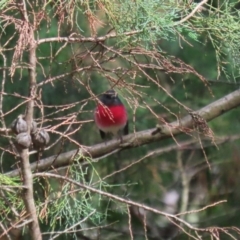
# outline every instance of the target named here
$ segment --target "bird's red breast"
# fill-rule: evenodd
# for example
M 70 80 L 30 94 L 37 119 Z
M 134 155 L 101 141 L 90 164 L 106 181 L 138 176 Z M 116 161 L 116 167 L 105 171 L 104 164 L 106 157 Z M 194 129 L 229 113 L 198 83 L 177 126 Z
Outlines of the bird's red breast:
M 109 106 L 98 104 L 98 105 L 95 111 L 95 118 L 97 125 L 99 125 L 100 127 L 104 127 L 119 126 L 117 125 L 124 126 L 127 122 L 127 113 L 125 108 L 124 105 L 117 105 Z

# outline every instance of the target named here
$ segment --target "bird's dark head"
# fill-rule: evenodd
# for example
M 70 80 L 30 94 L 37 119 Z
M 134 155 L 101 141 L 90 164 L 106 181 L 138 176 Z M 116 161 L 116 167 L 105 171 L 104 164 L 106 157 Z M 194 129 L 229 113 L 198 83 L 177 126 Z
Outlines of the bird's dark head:
M 111 89 L 107 91 L 100 96 L 100 98 L 99 98 L 102 103 L 107 106 L 122 105 L 122 103 L 117 94 L 118 93 Z

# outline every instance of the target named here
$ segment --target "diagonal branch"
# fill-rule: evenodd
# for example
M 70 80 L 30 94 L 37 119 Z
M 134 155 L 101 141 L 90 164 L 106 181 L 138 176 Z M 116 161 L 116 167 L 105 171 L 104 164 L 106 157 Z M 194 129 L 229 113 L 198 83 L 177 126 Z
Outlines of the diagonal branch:
M 85 185 L 77 181 L 71 179 L 65 176 L 57 175 L 59 174 L 47 173 L 36 173 L 35 172 L 34 177 L 46 177 L 59 179 L 70 182 L 79 187 L 90 191 L 91 192 L 107 197 L 110 199 L 116 200 L 116 201 L 124 203 L 131 206 L 135 206 L 154 213 L 165 216 L 165 217 L 170 218 L 178 222 L 179 222 L 190 229 L 195 231 L 210 232 L 207 228 L 201 228 L 195 227 L 186 221 L 182 219 L 176 215 L 164 212 L 159 210 L 137 202 L 114 195 L 110 193 L 97 189 L 90 186 Z M 214 203 L 203 208 L 204 210 L 210 207 L 212 207 L 226 202 L 226 200 L 221 200 L 221 201 Z M 195 210 L 198 211 L 202 211 L 200 210 Z M 188 213 L 187 211 L 186 214 Z
M 97 144 L 93 146 L 75 150 L 60 154 L 57 156 L 53 156 L 43 159 L 37 163 L 31 164 L 31 169 L 34 170 L 38 169 L 40 172 L 69 165 L 73 160 L 74 156 L 79 152 L 81 156 L 80 160 L 83 160 L 87 156 L 91 156 L 94 160 L 94 158 L 98 158 L 114 151 L 117 149 L 122 150 L 129 148 L 133 148 L 141 146 L 147 144 L 165 139 L 177 135 L 186 131 L 186 128 L 191 128 L 193 125 L 192 117 L 189 115 L 183 118 L 168 125 L 161 126 L 161 131 L 153 136 L 153 132 L 156 131 L 156 128 L 142 131 L 134 133 L 128 135 L 123 138 L 123 145 L 119 145 L 119 140 L 112 140 L 106 143 Z M 231 93 L 212 103 L 197 111 L 194 113 L 198 114 L 207 121 L 211 121 L 212 119 L 216 118 L 221 115 L 240 105 L 240 90 L 237 90 Z M 6 175 L 11 176 L 16 176 L 19 174 L 19 170 L 13 170 L 13 171 L 5 173 Z
M 189 15 L 188 15 L 179 21 L 173 24 L 173 26 L 175 26 L 183 23 L 188 20 L 198 11 L 202 8 L 202 6 L 208 2 L 208 0 L 204 0 L 202 1 L 196 5 L 196 6 Z

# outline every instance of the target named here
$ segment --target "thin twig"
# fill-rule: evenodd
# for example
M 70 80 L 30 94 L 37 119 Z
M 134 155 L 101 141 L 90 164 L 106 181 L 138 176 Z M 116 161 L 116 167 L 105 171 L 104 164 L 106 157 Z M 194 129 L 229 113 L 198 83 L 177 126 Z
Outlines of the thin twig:
M 208 0 L 204 0 L 202 1 L 196 5 L 196 6 L 192 11 L 192 12 L 185 17 L 179 21 L 174 23 L 172 26 L 176 26 L 181 24 L 185 22 L 191 18 L 199 9 L 201 9 L 202 6 L 208 2 Z
M 180 172 L 182 184 L 183 191 L 182 191 L 180 212 L 186 212 L 187 210 L 189 198 L 189 179 L 187 175 L 186 170 L 183 164 L 182 157 L 182 151 L 177 151 L 177 156 L 178 168 Z M 186 215 L 182 215 L 183 220 L 184 218 L 184 216 Z
M 95 210 L 93 211 L 85 217 L 85 218 L 78 222 L 74 224 L 70 227 L 59 233 L 58 233 L 53 237 L 48 240 L 52 240 L 58 237 L 62 234 L 67 233 L 72 229 L 79 225 L 87 220 L 89 220 L 87 219 L 97 211 Z

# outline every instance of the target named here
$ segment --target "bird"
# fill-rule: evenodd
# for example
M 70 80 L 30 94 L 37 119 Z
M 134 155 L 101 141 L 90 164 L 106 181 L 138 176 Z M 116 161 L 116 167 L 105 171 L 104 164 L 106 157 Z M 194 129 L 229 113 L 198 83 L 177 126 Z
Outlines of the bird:
M 107 134 L 111 134 L 116 137 L 119 137 L 121 142 L 122 142 L 122 136 L 128 134 L 128 118 L 127 111 L 124 105 L 118 96 L 116 91 L 112 89 L 111 89 L 109 90 L 108 90 L 104 93 L 100 95 L 99 99 L 100 101 L 97 106 L 94 112 L 94 119 L 97 126 L 99 130 L 101 138 L 105 139 Z

